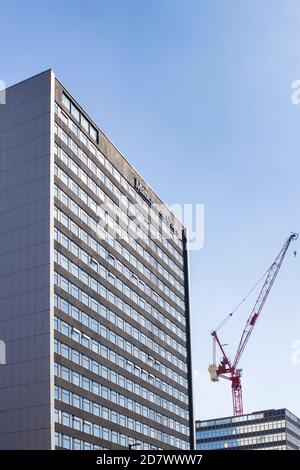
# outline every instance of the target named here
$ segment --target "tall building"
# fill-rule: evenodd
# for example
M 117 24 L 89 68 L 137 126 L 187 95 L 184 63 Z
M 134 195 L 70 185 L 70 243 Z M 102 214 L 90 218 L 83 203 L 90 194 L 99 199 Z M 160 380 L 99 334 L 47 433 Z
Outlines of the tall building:
M 215 419 L 200 421 L 196 421 L 196 448 L 200 450 L 214 450 L 218 449 L 227 450 L 300 450 L 300 419 L 286 409 L 270 410 L 260 411 L 240 416 Z
M 6 365 L 0 365 L 0 449 L 124 449 L 134 443 L 140 443 L 140 449 L 189 449 L 193 444 L 193 417 L 187 251 L 184 228 L 149 186 L 57 79 L 53 71 L 49 70 L 7 89 L 4 104 L 0 104 L 0 339 L 6 347 Z

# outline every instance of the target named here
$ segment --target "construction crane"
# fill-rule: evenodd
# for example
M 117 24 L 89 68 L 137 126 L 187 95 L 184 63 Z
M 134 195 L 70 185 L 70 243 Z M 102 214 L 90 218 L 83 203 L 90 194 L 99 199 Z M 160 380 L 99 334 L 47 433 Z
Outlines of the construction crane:
M 238 305 L 211 334 L 213 338 L 213 362 L 208 369 L 212 381 L 217 382 L 221 378 L 231 381 L 233 408 L 233 412 L 234 416 L 239 416 L 243 414 L 242 386 L 241 381 L 242 369 L 237 368 L 246 346 L 269 294 L 283 262 L 291 242 L 298 239 L 299 234 L 295 233 L 291 233 L 278 254 L 275 260 L 263 276 L 258 282 Z M 231 362 L 224 349 L 225 345 L 222 344 L 217 333 L 220 329 L 246 299 L 263 279 L 265 280 L 241 336 L 233 362 Z M 221 352 L 222 358 L 218 366 L 216 360 L 216 352 L 217 346 Z M 293 255 L 296 256 L 296 250 Z

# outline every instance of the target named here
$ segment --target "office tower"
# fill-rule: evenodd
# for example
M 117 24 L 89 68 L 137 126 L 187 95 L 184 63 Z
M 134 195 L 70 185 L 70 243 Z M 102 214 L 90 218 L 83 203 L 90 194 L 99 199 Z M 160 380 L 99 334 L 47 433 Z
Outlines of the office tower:
M 0 365 L 0 449 L 124 449 L 139 442 L 139 449 L 189 449 L 193 444 L 193 419 L 187 251 L 185 229 L 150 187 L 58 80 L 51 69 L 7 89 L 5 103 L 0 105 L 0 336 L 6 347 L 6 365 Z
M 218 449 L 229 450 L 299 450 L 300 446 L 300 419 L 286 409 L 270 410 L 260 411 L 239 416 L 206 420 L 200 421 L 196 421 L 196 447 L 200 450 L 214 450 Z

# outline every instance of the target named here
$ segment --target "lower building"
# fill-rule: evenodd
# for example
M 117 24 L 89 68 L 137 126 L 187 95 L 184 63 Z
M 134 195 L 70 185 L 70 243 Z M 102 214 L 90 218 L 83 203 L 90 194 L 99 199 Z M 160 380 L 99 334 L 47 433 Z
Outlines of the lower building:
M 286 409 L 270 410 L 260 411 L 240 416 L 230 417 L 200 421 L 196 421 L 196 448 L 199 450 L 259 450 L 300 450 L 300 419 Z

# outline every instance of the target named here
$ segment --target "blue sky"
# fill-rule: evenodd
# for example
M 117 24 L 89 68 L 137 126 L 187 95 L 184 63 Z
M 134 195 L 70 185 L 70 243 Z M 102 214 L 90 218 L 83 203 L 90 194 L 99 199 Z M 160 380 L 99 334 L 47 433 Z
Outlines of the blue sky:
M 300 231 L 299 190 L 300 107 L 291 103 L 291 82 L 300 78 L 300 5 L 298 1 L 258 0 L 239 1 L 203 0 L 124 0 L 21 2 L 10 0 L 1 6 L 1 79 L 10 85 L 50 67 L 54 69 L 58 77 L 167 203 L 205 203 L 205 243 L 202 251 L 191 253 L 191 296 L 192 300 L 195 415 L 197 419 L 231 415 L 231 396 L 229 383 L 211 384 L 206 370 L 211 358 L 210 331 L 240 300 L 270 264 L 291 230 Z M 290 251 L 242 360 L 245 412 L 268 408 L 286 407 L 300 416 L 300 365 L 294 365 L 291 360 L 293 342 L 300 338 L 300 319 L 299 258 L 294 259 Z M 224 340 L 233 352 L 252 304 L 248 303 L 223 330 Z

